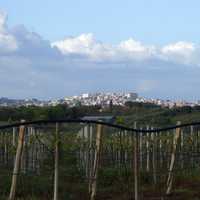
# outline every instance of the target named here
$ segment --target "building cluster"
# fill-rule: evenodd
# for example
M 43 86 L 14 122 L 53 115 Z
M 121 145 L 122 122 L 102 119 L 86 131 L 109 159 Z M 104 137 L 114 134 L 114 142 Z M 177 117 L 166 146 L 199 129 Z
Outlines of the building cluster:
M 12 99 L 6 98 L 2 97 L 4 98 L 0 98 L 0 106 L 3 107 L 14 107 L 29 106 L 36 105 L 34 106 L 39 106 L 43 107 L 43 106 L 47 105 L 47 102 L 38 100 L 36 99 Z
M 119 105 L 123 106 L 127 101 L 136 101 L 136 100 L 138 97 L 137 93 L 133 93 L 132 92 L 128 93 L 97 93 L 91 94 L 87 93 L 77 96 L 67 97 L 64 99 L 66 103 L 70 106 L 82 105 L 91 106 L 97 105 L 106 106 L 111 105 L 109 104 L 115 105 Z
M 150 103 L 163 107 L 171 108 L 176 107 L 181 107 L 190 106 L 188 107 L 200 106 L 200 101 L 194 102 L 189 102 L 182 100 L 173 101 L 171 100 L 153 99 L 151 98 L 149 99 L 141 98 L 140 98 L 135 101 L 145 103 Z
M 103 107 L 106 106 L 115 105 L 124 106 L 127 101 L 145 103 L 150 103 L 164 107 L 172 108 L 175 107 L 181 107 L 188 106 L 193 107 L 199 105 L 200 105 L 200 101 L 195 102 L 179 101 L 166 100 L 158 99 L 150 99 L 142 97 L 139 97 L 137 93 L 133 92 L 121 93 L 114 93 L 110 92 L 108 93 L 85 93 L 80 95 L 74 96 L 69 96 L 62 99 L 57 99 L 45 101 L 46 100 L 30 99 L 24 99 L 20 100 L 4 98 L 0 98 L 0 106 L 3 107 L 7 107 L 34 106 L 38 106 L 42 107 L 49 106 L 55 106 L 61 104 L 65 104 L 69 106 L 69 107 L 73 107 L 82 105 L 87 106 L 92 106 L 99 105 Z

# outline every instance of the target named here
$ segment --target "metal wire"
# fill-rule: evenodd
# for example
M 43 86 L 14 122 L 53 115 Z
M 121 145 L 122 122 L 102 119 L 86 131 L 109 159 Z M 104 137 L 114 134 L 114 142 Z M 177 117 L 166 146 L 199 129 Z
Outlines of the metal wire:
M 39 120 L 27 122 L 21 122 L 4 125 L 2 125 L 0 126 L 0 130 L 5 129 L 22 126 L 29 125 L 49 124 L 60 123 L 75 123 L 94 124 L 100 124 L 106 126 L 115 128 L 123 130 L 135 132 L 140 133 L 152 133 L 166 131 L 184 127 L 195 126 L 200 125 L 200 122 L 196 122 L 186 123 L 178 125 L 171 126 L 162 128 L 152 129 L 137 129 L 124 126 L 116 124 L 100 121 L 95 120 L 91 120 L 73 119 L 62 119 L 58 120 Z

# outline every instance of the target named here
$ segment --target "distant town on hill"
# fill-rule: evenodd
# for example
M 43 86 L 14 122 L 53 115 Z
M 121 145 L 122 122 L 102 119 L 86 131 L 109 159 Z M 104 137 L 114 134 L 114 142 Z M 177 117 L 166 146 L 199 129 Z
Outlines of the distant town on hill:
M 65 104 L 69 106 L 70 107 L 74 107 L 82 105 L 85 106 L 92 106 L 99 105 L 104 107 L 111 105 L 117 105 L 121 106 L 125 105 L 126 102 L 134 102 L 149 103 L 169 108 L 178 107 L 190 106 L 191 107 L 198 106 L 200 105 L 200 101 L 194 102 L 190 102 L 182 100 L 177 101 L 169 100 L 158 99 L 139 97 L 138 93 L 132 92 L 123 93 L 109 92 L 105 93 L 103 92 L 99 92 L 97 93 L 84 93 L 80 95 L 70 96 L 64 97 L 66 98 L 47 100 L 38 100 L 37 98 L 27 99 L 12 99 L 4 97 L 0 98 L 0 106 L 2 107 L 6 107 L 37 106 L 41 107 L 50 106 L 55 106 L 61 104 Z

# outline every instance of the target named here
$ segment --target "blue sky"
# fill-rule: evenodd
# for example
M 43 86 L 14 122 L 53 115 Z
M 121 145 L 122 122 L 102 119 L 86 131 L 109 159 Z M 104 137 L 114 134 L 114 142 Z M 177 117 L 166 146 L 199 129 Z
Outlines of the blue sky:
M 88 92 L 105 91 L 136 91 L 142 96 L 166 99 L 177 99 L 196 100 L 200 99 L 200 41 L 199 37 L 200 1 L 196 0 L 185 1 L 177 0 L 138 0 L 110 1 L 103 0 L 99 1 L 79 0 L 68 1 L 64 0 L 54 1 L 39 0 L 29 1 L 25 0 L 15 1 L 8 0 L 1 2 L 0 14 L 0 95 L 12 98 L 30 98 L 34 97 L 43 99 L 56 98 Z
M 200 11 L 199 13 L 200 4 L 200 0 L 192 0 L 188 1 L 178 0 L 118 0 L 103 0 L 99 1 L 89 0 L 61 0 L 57 1 L 51 0 L 36 0 L 32 1 L 22 0 L 19 1 L 8 0 L 1 2 L 1 7 L 8 13 L 9 17 L 8 24 L 12 26 L 18 24 L 24 24 L 28 29 L 33 30 L 39 33 L 44 37 L 52 41 L 57 40 L 69 35 L 74 36 L 84 33 L 92 32 L 99 39 L 106 42 L 116 43 L 127 38 L 132 37 L 145 43 L 156 44 L 164 44 L 181 40 L 187 40 L 195 42 L 199 42 L 200 31 L 199 27 Z

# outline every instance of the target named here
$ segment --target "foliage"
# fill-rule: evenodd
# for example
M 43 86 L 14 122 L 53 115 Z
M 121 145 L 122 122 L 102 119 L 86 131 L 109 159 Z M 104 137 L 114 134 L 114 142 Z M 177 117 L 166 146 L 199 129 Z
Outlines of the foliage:
M 34 106 L 13 108 L 15 107 L 0 107 L 0 122 L 5 122 L 9 123 L 13 121 L 19 121 L 24 118 L 26 121 L 37 120 L 52 120 L 61 119 L 76 118 L 80 118 L 86 115 L 111 115 L 116 116 L 116 123 L 121 124 L 128 126 L 133 126 L 134 122 L 137 121 L 137 125 L 145 127 L 148 125 L 159 127 L 164 126 L 174 125 L 178 121 L 184 122 L 199 121 L 200 117 L 200 106 L 191 107 L 187 106 L 183 107 L 176 107 L 171 109 L 163 107 L 148 103 L 126 102 L 125 106 L 119 106 L 113 105 L 111 110 L 109 107 L 103 109 L 99 106 L 85 106 L 69 107 L 64 104 L 50 107 L 38 107 Z

